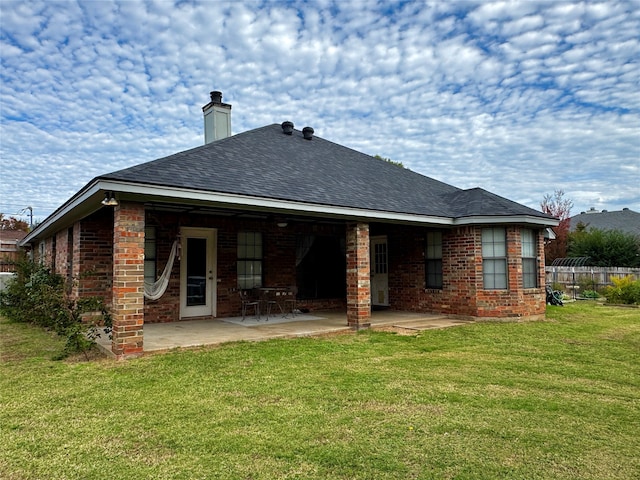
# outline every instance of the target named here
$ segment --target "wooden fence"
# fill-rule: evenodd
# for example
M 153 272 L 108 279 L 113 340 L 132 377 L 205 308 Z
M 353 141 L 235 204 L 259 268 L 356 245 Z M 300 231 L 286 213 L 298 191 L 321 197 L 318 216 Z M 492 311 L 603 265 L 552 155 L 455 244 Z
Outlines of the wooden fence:
M 0 272 L 14 272 L 15 270 L 15 264 L 9 261 L 5 261 L 0 259 Z
M 599 290 L 607 286 L 612 284 L 611 278 L 622 278 L 630 275 L 636 280 L 640 280 L 640 268 L 600 267 L 570 267 L 548 266 L 545 267 L 546 277 L 546 283 L 550 285 L 554 284 L 563 286 L 566 291 L 578 290 L 578 292 L 586 290 Z

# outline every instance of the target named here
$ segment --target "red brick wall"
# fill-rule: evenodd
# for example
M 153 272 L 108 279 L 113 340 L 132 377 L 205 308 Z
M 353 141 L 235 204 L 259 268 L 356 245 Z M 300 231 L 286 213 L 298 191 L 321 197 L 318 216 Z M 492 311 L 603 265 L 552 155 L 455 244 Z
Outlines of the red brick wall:
M 482 290 L 481 275 L 478 293 L 478 310 L 476 317 L 510 318 L 527 317 L 544 315 L 546 308 L 546 297 L 544 291 L 544 279 L 539 279 L 539 288 L 531 289 L 524 289 L 522 277 L 521 246 L 520 227 L 512 226 L 506 228 L 507 236 L 507 245 L 508 257 L 507 261 L 508 273 L 508 290 Z M 543 240 L 543 232 L 539 231 L 537 236 L 538 242 L 538 270 L 540 275 L 541 265 L 544 265 Z M 482 271 L 480 261 L 480 276 Z
M 119 358 L 141 355 L 143 351 L 144 297 L 144 234 L 145 216 L 144 205 L 122 201 L 114 209 L 113 272 L 113 312 L 112 351 Z
M 300 234 L 343 234 L 345 230 L 338 230 L 336 226 L 314 225 L 309 223 L 299 224 L 290 222 L 286 228 L 278 227 L 273 219 L 260 220 L 242 219 L 204 215 L 182 215 L 150 211 L 146 213 L 146 224 L 156 228 L 157 246 L 157 276 L 161 274 L 168 258 L 172 244 L 179 234 L 179 226 L 187 227 L 212 228 L 217 230 L 217 302 L 216 309 L 218 317 L 239 316 L 241 311 L 240 301 L 237 289 L 237 236 L 239 231 L 249 231 L 262 232 L 264 249 L 263 258 L 263 280 L 265 285 L 274 286 L 288 286 L 295 285 L 296 273 L 296 236 Z M 180 320 L 179 304 L 180 300 L 180 260 L 176 259 L 171 275 L 168 288 L 164 295 L 157 301 L 145 300 L 145 323 L 171 322 Z M 345 298 L 304 300 L 298 303 L 299 308 L 316 309 L 345 307 Z
M 424 268 L 424 229 L 416 227 L 400 227 L 375 225 L 375 234 L 387 234 L 389 239 L 390 276 L 389 280 L 391 308 L 403 310 L 433 312 L 465 316 L 494 317 L 518 317 L 544 314 L 545 300 L 542 288 L 522 290 L 519 229 L 515 227 L 508 228 L 509 261 L 508 266 L 510 288 L 505 291 L 484 291 L 482 280 L 481 227 L 469 226 L 443 230 L 443 289 L 425 289 Z M 279 229 L 273 221 L 232 219 L 224 217 L 147 213 L 147 223 L 157 227 L 158 270 L 160 274 L 168 257 L 171 246 L 179 231 L 177 225 L 217 229 L 217 317 L 234 316 L 239 314 L 240 304 L 237 292 L 236 260 L 238 231 L 259 231 L 263 232 L 264 258 L 264 281 L 266 285 L 291 285 L 295 283 L 295 234 L 318 233 L 318 227 L 294 225 Z M 166 294 L 158 301 L 145 300 L 145 322 L 166 322 L 179 320 L 179 287 L 180 265 L 176 260 Z M 364 260 L 359 271 L 347 266 L 356 276 L 350 279 L 361 287 L 350 290 L 360 299 L 361 310 L 355 310 L 354 323 L 359 317 L 361 325 L 366 323 L 370 309 L 369 293 L 363 295 L 363 285 L 368 289 L 369 275 L 369 263 Z M 337 307 L 344 308 L 349 299 L 322 299 L 298 302 L 300 308 L 318 309 Z M 543 239 L 541 231 L 538 238 L 539 264 L 543 265 Z M 368 253 L 368 234 L 367 241 L 361 240 L 359 254 Z M 540 286 L 544 285 L 543 269 L 539 268 Z M 362 233 L 352 229 L 354 240 Z
M 44 263 L 50 266 L 54 272 L 66 278 L 70 283 L 70 293 L 75 297 L 100 296 L 104 298 L 107 305 L 111 303 L 112 270 L 113 209 L 102 209 L 97 212 L 67 228 L 44 240 Z M 68 270 L 71 265 L 72 271 Z
M 389 295 L 391 308 L 419 312 L 424 311 L 465 316 L 496 318 L 525 317 L 543 315 L 545 310 L 543 237 L 542 232 L 538 232 L 539 274 L 540 289 L 522 289 L 522 275 L 520 230 L 517 226 L 507 227 L 508 257 L 508 276 L 509 288 L 505 290 L 483 290 L 481 227 L 467 226 L 443 231 L 443 289 L 425 289 L 424 248 L 425 230 L 418 227 L 388 227 L 390 273 L 389 282 L 390 290 Z
M 370 265 L 369 256 L 370 246 L 369 225 L 360 223 L 347 224 L 346 230 L 347 270 L 347 325 L 357 328 L 370 326 L 371 307 L 370 288 Z
M 50 267 L 53 272 L 55 272 L 56 262 L 56 254 L 55 235 L 44 240 L 44 258 L 39 258 L 39 248 L 34 249 L 34 257 L 36 261 L 42 261 L 46 265 Z
M 424 255 L 425 228 L 373 224 L 370 234 L 387 235 L 389 244 L 389 300 L 392 309 L 485 317 L 517 317 L 545 314 L 543 241 L 542 230 L 538 236 L 539 289 L 522 289 L 519 227 L 507 227 L 509 256 L 508 261 L 509 290 L 484 291 L 482 280 L 481 227 L 469 226 L 443 230 L 443 289 L 425 289 Z M 273 219 L 255 220 L 203 215 L 185 215 L 145 211 L 139 206 L 131 208 L 125 204 L 119 229 L 128 234 L 133 232 L 137 250 L 144 249 L 144 224 L 155 226 L 157 239 L 157 276 L 163 271 L 173 242 L 178 236 L 180 227 L 216 228 L 217 232 L 217 317 L 236 316 L 240 311 L 236 272 L 238 231 L 257 231 L 263 233 L 265 285 L 294 285 L 296 272 L 295 262 L 296 234 L 337 234 L 336 226 L 291 223 L 285 228 L 277 227 Z M 74 260 L 74 267 L 83 279 L 78 290 L 79 295 L 104 295 L 110 302 L 115 268 L 112 258 L 114 238 L 131 240 L 113 230 L 113 209 L 102 209 L 73 227 L 77 256 Z M 370 315 L 369 226 L 364 223 L 347 226 L 347 271 L 348 293 L 346 298 L 300 301 L 299 307 L 313 309 L 347 306 L 351 325 L 360 326 L 368 324 Z M 157 301 L 144 300 L 144 321 L 149 323 L 179 321 L 180 279 L 180 260 L 176 258 L 166 294 Z M 66 274 L 68 233 L 65 228 L 56 237 L 56 271 Z M 143 260 L 136 254 L 136 274 L 143 278 Z
M 180 261 L 176 256 L 166 292 L 160 299 L 153 301 L 146 299 L 144 307 L 145 317 L 145 323 L 158 323 L 175 321 L 179 320 L 180 280 Z M 155 227 L 156 231 L 156 277 L 162 274 L 169 256 L 173 243 L 178 237 L 181 221 L 188 221 L 188 217 L 181 219 L 175 214 L 162 214 L 154 212 L 146 212 L 145 225 Z
M 71 270 L 69 280 L 69 284 L 70 292 L 73 298 L 78 298 L 80 287 L 80 277 L 79 275 L 81 266 L 80 259 L 80 239 L 81 223 L 77 221 L 68 232 L 69 236 L 68 238 L 71 262 Z
M 55 244 L 56 244 L 55 265 L 55 272 L 63 277 L 67 277 L 69 273 L 69 269 L 70 261 L 68 249 L 69 244 L 68 241 L 68 229 L 64 229 L 56 233 Z
M 480 255 L 475 244 L 480 242 L 479 234 L 474 227 L 461 227 L 450 230 L 442 230 L 443 238 L 443 289 L 425 289 L 424 245 L 426 229 L 403 227 L 393 227 L 388 238 L 389 244 L 389 280 L 390 290 L 389 295 L 391 307 L 395 309 L 420 312 L 434 312 L 450 314 L 474 316 L 476 311 L 477 274 L 475 266 Z M 480 282 L 482 271 L 480 267 Z
M 78 293 L 80 297 L 93 296 L 100 296 L 104 298 L 107 305 L 111 305 L 112 295 L 113 263 L 113 208 L 103 208 L 79 222 L 78 237 L 75 243 L 78 258 L 73 264 L 79 268 L 78 273 L 81 279 L 79 283 Z

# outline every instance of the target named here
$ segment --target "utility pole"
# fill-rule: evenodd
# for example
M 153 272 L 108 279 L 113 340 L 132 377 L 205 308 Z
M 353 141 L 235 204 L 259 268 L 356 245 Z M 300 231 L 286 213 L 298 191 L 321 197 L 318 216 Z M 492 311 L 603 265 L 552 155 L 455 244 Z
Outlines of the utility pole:
M 30 206 L 28 206 L 24 208 L 18 213 L 24 213 L 27 209 L 29 212 L 29 216 L 30 220 L 29 225 L 30 228 L 33 228 L 33 208 Z

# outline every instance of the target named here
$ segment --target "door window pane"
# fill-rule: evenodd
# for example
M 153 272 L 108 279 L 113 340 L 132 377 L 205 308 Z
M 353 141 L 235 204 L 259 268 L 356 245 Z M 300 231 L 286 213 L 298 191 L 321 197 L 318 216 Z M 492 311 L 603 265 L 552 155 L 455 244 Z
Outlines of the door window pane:
M 387 246 L 386 241 L 382 243 L 374 243 L 374 265 L 373 272 L 376 274 L 387 274 Z
M 206 291 L 206 260 L 207 250 L 206 252 L 207 240 L 204 238 L 187 238 L 187 306 L 195 306 L 206 305 L 207 292 Z

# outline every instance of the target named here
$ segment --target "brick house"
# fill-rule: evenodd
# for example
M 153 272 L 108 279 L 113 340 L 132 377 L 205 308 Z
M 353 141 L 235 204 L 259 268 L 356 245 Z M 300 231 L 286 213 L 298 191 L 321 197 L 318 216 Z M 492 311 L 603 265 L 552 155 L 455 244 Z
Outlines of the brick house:
M 32 231 L 23 241 L 57 272 L 78 279 L 74 286 L 74 295 L 103 295 L 111 306 L 114 324 L 112 350 L 120 358 L 143 353 L 143 323 L 239 315 L 241 306 L 238 290 L 261 286 L 297 286 L 299 308 L 313 309 L 345 308 L 348 326 L 368 328 L 372 308 L 430 312 L 481 318 L 541 317 L 545 312 L 543 240 L 546 227 L 558 225 L 552 217 L 478 188 L 463 190 L 317 137 L 309 126 L 297 131 L 291 122 L 269 125 L 231 136 L 230 105 L 223 103 L 220 92 L 212 92 L 210 102 L 204 106 L 205 145 L 95 178 Z M 149 295 L 144 286 L 160 278 L 166 279 L 162 296 Z

